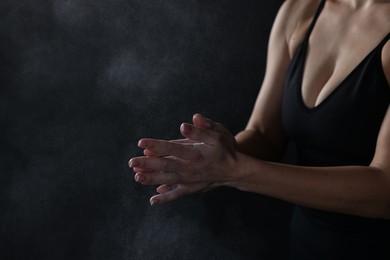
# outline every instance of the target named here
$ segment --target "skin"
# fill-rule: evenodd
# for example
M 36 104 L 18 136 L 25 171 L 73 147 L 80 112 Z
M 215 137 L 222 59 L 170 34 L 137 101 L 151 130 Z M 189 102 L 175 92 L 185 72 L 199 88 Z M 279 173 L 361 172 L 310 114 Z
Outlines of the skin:
M 149 199 L 152 205 L 166 203 L 196 192 L 202 192 L 221 186 L 226 186 L 270 196 L 298 204 L 324 210 L 373 218 L 390 219 L 390 148 L 390 107 L 382 123 L 373 160 L 369 166 L 315 167 L 296 166 L 277 163 L 286 148 L 286 138 L 282 130 L 281 115 L 283 86 L 289 62 L 303 38 L 319 4 L 319 0 L 286 0 L 278 13 L 270 36 L 266 74 L 256 103 L 246 129 L 234 136 L 222 125 L 198 114 L 194 115 L 192 124 L 183 123 L 179 128 L 185 139 L 173 141 L 150 139 L 141 139 L 138 144 L 144 151 L 144 156 L 133 158 L 129 161 L 129 165 L 135 172 L 135 181 L 145 185 L 160 185 L 157 189 L 158 194 Z M 320 104 L 367 54 L 377 45 L 390 30 L 390 1 L 348 0 L 340 1 L 328 0 L 318 20 L 309 40 L 309 51 L 307 57 L 302 87 L 302 98 L 307 107 L 314 107 Z M 386 77 L 390 83 L 390 41 L 382 49 L 382 64 Z

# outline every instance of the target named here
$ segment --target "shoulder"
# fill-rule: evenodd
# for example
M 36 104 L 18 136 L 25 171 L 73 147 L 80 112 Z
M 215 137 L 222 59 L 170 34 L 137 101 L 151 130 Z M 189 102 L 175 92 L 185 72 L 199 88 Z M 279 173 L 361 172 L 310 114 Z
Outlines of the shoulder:
M 321 0 L 285 0 L 282 5 L 281 10 L 287 11 L 293 15 L 309 15 L 310 17 L 310 12 L 311 14 L 313 9 L 315 11 L 321 2 Z
M 285 0 L 280 9 L 278 13 L 277 20 L 279 20 L 284 28 L 291 33 L 298 27 L 309 20 L 311 20 L 321 1 L 319 0 Z
M 274 26 L 274 30 L 279 36 L 283 37 L 288 45 L 290 51 L 290 55 L 292 54 L 303 39 L 306 32 L 319 5 L 321 1 L 319 0 L 285 0 L 280 9 L 277 15 Z

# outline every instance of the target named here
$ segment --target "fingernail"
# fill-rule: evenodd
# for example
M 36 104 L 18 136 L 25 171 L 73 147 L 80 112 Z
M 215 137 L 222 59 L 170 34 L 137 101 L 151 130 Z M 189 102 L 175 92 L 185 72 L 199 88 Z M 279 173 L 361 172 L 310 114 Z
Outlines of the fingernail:
M 192 129 L 190 125 L 184 124 L 183 125 L 182 123 L 181 128 L 182 133 L 186 134 L 190 134 Z
M 138 142 L 138 146 L 141 148 L 145 148 L 143 149 L 147 148 L 148 145 L 146 141 L 145 140 L 141 140 Z
M 135 176 L 135 181 L 138 182 L 142 183 L 143 182 L 146 180 L 146 177 L 142 175 L 138 174 Z
M 139 162 L 136 161 L 132 159 L 131 161 L 130 159 L 129 166 L 131 168 L 133 168 L 139 166 Z
M 151 199 L 150 202 L 151 207 L 152 206 L 158 204 L 158 200 L 156 199 Z
M 145 156 L 149 156 L 153 154 L 152 153 L 150 150 L 146 149 L 143 151 L 143 153 Z

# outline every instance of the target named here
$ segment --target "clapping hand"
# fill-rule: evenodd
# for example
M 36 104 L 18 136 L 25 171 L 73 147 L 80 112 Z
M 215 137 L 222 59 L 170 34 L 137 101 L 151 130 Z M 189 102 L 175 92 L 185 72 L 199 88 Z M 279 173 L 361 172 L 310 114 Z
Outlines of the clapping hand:
M 157 189 L 158 195 L 153 196 L 150 200 L 151 205 L 166 203 L 172 201 L 189 194 L 207 191 L 214 188 L 225 185 L 231 181 L 237 166 L 236 145 L 235 137 L 222 125 L 204 117 L 196 113 L 193 117 L 193 124 L 183 123 L 180 127 L 180 131 L 185 139 L 171 141 L 154 139 L 141 139 L 137 145 L 143 149 L 144 156 L 133 158 L 129 161 L 129 165 L 135 172 L 134 180 L 144 185 L 160 185 Z

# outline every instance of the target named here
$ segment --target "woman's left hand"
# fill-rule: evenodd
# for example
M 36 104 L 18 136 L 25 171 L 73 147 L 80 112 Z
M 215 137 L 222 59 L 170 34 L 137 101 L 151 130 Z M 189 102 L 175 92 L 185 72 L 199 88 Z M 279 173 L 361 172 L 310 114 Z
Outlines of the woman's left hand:
M 144 156 L 133 158 L 129 161 L 129 166 L 136 172 L 135 177 L 136 181 L 145 185 L 160 185 L 157 189 L 158 195 L 152 197 L 150 201 L 152 205 L 164 203 L 175 200 L 188 194 L 206 191 L 221 186 L 230 181 L 234 177 L 235 169 L 237 166 L 236 142 L 234 137 L 223 125 L 214 122 L 196 113 L 193 118 L 193 124 L 189 124 L 183 123 L 180 128 L 182 135 L 188 139 L 170 141 L 153 139 L 140 139 L 138 146 L 144 149 Z

